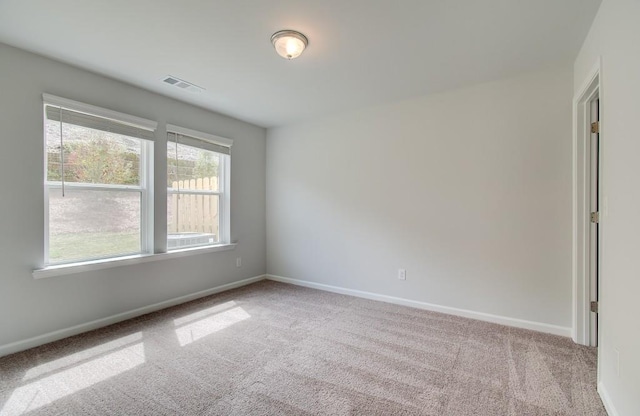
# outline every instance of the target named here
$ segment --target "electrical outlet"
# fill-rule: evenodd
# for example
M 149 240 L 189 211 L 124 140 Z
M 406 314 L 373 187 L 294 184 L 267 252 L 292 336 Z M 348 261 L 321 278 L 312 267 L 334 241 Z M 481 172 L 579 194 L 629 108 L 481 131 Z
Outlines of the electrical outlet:
M 399 269 L 398 272 L 398 279 L 401 280 L 406 280 L 406 269 Z
M 241 267 L 242 265 L 242 261 L 241 257 L 237 257 L 236 260 L 236 267 Z

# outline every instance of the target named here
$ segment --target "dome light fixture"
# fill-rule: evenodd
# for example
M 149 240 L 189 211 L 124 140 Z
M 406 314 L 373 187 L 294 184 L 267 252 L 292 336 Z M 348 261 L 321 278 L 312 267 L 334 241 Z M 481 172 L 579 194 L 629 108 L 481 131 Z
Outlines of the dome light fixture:
M 285 59 L 290 60 L 300 56 L 308 44 L 308 40 L 306 36 L 299 32 L 292 30 L 282 30 L 272 34 L 271 41 L 277 53 Z

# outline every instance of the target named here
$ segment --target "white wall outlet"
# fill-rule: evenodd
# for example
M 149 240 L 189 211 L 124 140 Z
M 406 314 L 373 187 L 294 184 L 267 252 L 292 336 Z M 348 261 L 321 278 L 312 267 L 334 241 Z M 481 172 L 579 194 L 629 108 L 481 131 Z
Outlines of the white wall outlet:
M 398 272 L 398 279 L 401 280 L 406 280 L 406 269 L 399 269 Z
M 241 267 L 242 265 L 242 261 L 241 257 L 237 257 L 236 260 L 236 267 Z

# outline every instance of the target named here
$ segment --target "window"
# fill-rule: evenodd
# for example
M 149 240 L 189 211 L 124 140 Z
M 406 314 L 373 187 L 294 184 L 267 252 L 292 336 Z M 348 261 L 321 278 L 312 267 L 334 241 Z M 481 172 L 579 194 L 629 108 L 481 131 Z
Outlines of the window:
M 117 257 L 133 254 L 153 252 L 153 238 L 152 226 L 153 201 L 149 199 L 152 186 L 152 162 L 155 122 L 44 94 L 45 125 L 45 264 L 51 265 Z
M 229 243 L 229 181 L 231 140 L 175 126 L 168 125 L 167 156 L 167 250 L 172 250 L 226 243 Z

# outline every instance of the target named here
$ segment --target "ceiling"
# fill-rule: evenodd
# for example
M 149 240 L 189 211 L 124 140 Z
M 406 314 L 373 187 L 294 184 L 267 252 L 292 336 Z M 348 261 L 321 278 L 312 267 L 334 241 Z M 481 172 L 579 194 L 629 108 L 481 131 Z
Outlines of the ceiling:
M 165 95 L 266 127 L 278 126 L 316 117 L 496 79 L 574 59 L 597 11 L 601 0 L 180 0 L 176 1 L 158 0 L 0 0 L 0 42 L 48 56 Z M 276 54 L 270 43 L 270 35 L 280 29 L 296 29 L 309 37 L 309 47 L 297 60 L 287 61 Z M 167 75 L 172 75 L 206 88 L 201 94 L 184 91 L 160 82 Z

